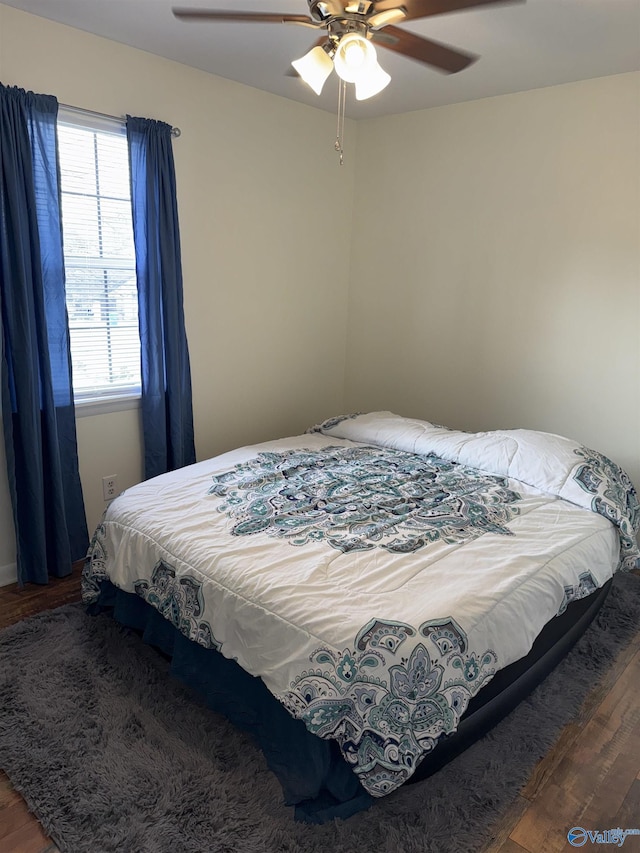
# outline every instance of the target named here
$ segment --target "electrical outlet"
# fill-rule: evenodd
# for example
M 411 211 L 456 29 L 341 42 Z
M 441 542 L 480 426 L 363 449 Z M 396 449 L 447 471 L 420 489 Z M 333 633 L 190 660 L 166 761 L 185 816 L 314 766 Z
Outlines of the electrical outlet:
M 102 478 L 103 494 L 104 501 L 109 501 L 117 496 L 117 475 L 110 475 Z

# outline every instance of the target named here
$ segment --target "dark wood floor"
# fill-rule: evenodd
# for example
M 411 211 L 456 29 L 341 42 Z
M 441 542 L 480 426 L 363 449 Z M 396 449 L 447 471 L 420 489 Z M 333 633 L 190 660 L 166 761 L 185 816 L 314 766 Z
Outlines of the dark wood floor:
M 640 828 L 640 627 L 633 641 L 620 655 L 601 683 L 588 696 L 577 718 L 563 730 L 555 746 L 536 767 L 528 783 L 495 829 L 493 840 L 481 853 L 567 853 L 576 849 L 567 840 L 568 830 L 576 826 L 596 830 Z M 57 853 L 57 848 L 46 835 L 6 776 L 0 773 L 0 853 Z M 19 591 L 15 585 L 0 588 L 0 629 L 41 610 L 50 609 L 80 598 L 80 568 L 76 566 L 70 578 L 52 581 L 47 587 L 29 586 Z M 640 836 L 628 836 L 621 849 L 627 853 L 640 853 Z M 620 848 L 612 844 L 586 843 L 584 851 L 612 851 Z

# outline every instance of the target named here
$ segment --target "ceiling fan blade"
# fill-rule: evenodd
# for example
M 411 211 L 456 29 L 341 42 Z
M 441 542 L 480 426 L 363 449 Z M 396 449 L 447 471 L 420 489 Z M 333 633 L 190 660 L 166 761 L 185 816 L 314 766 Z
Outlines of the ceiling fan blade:
M 291 23 L 305 25 L 318 28 L 319 24 L 306 15 L 293 15 L 285 13 L 267 13 L 237 12 L 233 11 L 177 7 L 172 9 L 174 16 L 180 20 L 191 21 L 251 22 L 256 23 Z
M 376 13 L 394 9 L 400 6 L 406 10 L 405 20 L 415 19 L 454 12 L 459 10 L 488 5 L 505 5 L 526 2 L 526 0 L 375 0 L 374 7 Z
M 372 41 L 383 47 L 434 67 L 446 73 L 455 73 L 467 67 L 478 58 L 474 55 L 461 52 L 439 43 L 425 38 L 414 33 L 393 26 L 389 26 L 372 34 Z

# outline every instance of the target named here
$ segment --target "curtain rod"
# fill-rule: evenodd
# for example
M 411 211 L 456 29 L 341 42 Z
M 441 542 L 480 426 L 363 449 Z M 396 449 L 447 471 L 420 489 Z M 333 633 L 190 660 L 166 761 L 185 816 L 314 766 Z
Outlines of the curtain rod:
M 59 103 L 59 106 L 66 110 L 67 110 L 79 113 L 91 115 L 96 117 L 119 121 L 126 121 L 122 116 L 115 116 L 66 104 Z M 171 127 L 171 136 L 178 138 L 181 134 L 181 130 L 176 127 Z

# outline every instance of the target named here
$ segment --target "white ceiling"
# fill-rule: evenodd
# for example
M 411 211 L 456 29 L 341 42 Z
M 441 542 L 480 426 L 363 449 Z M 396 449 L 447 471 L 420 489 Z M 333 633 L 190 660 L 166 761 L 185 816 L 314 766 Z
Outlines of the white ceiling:
M 393 76 L 390 85 L 380 94 L 360 104 L 348 95 L 348 114 L 353 118 L 370 118 L 640 69 L 640 0 L 528 0 L 510 5 L 482 7 L 410 22 L 401 27 L 479 56 L 479 60 L 460 73 L 449 76 L 379 47 L 378 61 Z M 242 83 L 334 112 L 337 99 L 337 78 L 333 74 L 319 98 L 299 80 L 285 75 L 290 61 L 306 53 L 318 35 L 305 27 L 277 24 L 184 23 L 174 18 L 170 8 L 179 6 L 304 14 L 309 10 L 304 0 L 97 0 L 0 0 L 6 4 Z

